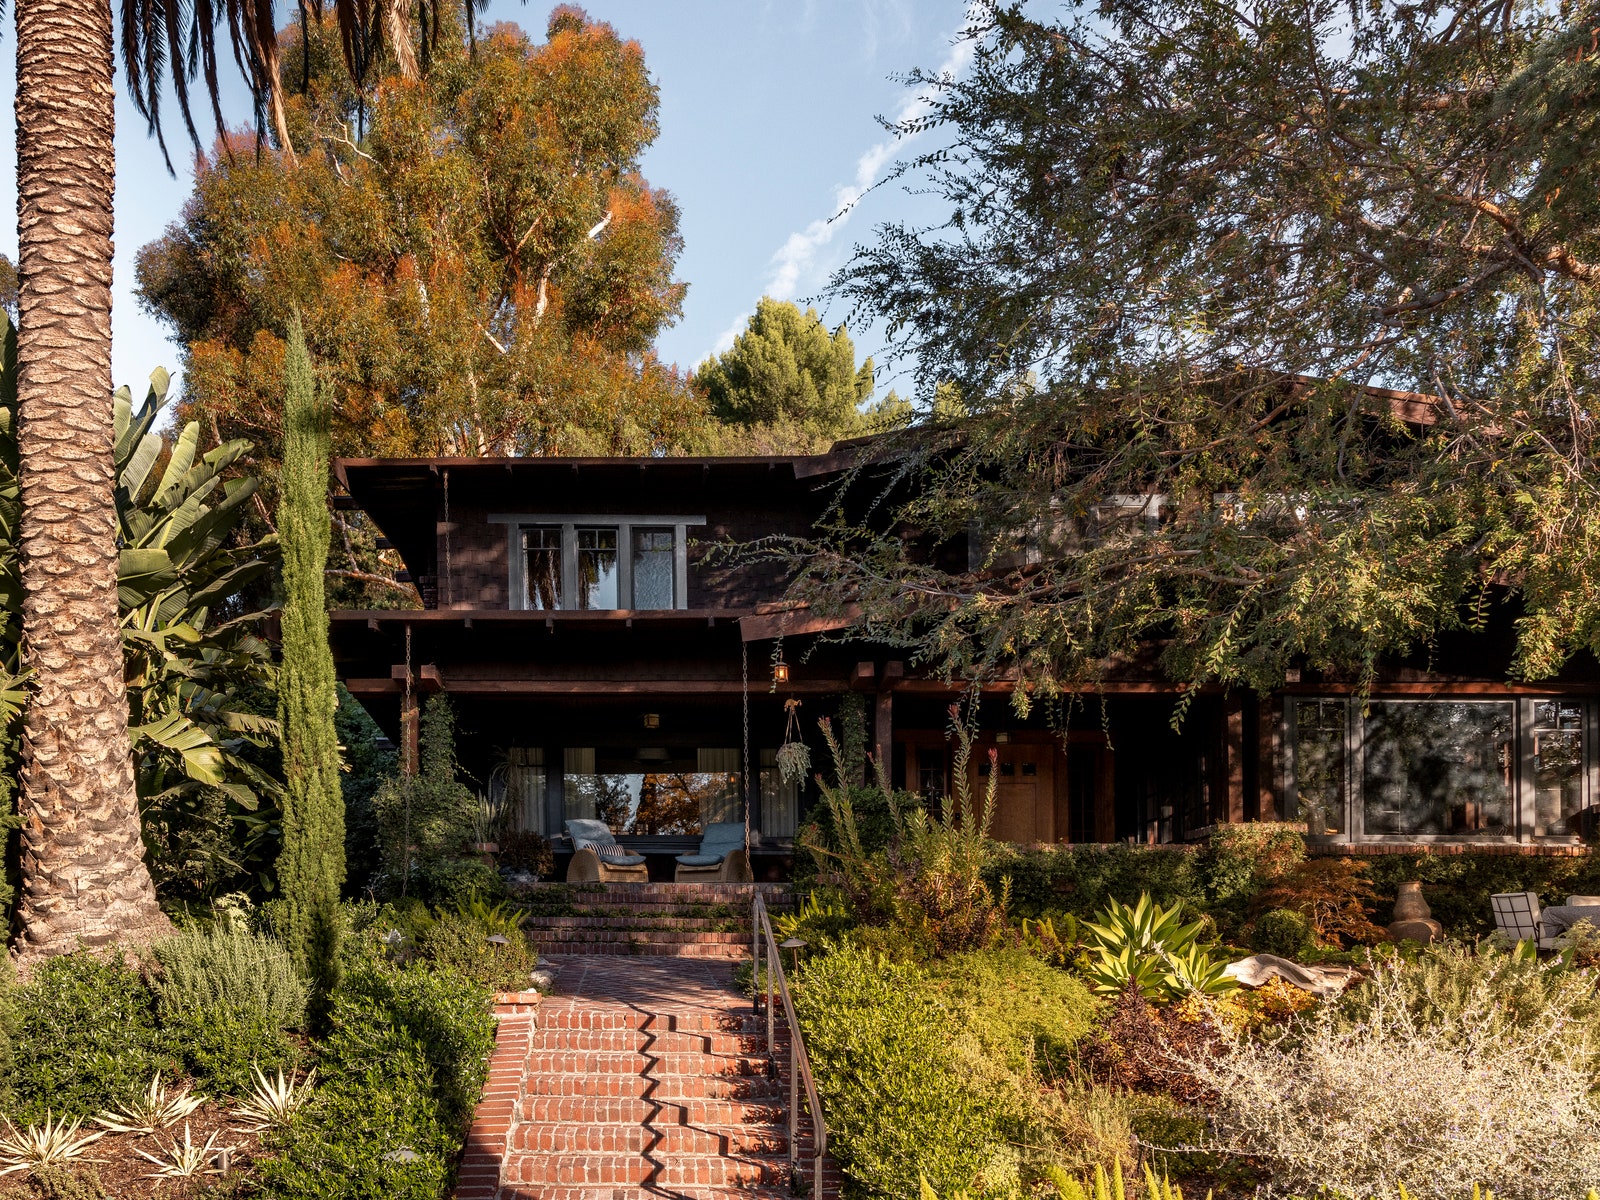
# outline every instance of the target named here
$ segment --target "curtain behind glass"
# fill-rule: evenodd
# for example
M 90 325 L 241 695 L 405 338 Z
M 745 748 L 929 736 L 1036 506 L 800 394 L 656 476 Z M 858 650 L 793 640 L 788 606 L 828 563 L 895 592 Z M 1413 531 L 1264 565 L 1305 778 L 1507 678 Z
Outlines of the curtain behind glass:
M 743 808 L 740 797 L 740 751 L 735 748 L 699 748 L 697 752 L 698 793 L 703 824 L 743 821 Z
M 632 532 L 632 566 L 633 608 L 639 610 L 671 610 L 675 604 L 674 571 L 674 531 L 669 528 L 635 528 Z
M 764 748 L 760 753 L 761 832 L 768 837 L 794 837 L 797 831 L 799 800 L 799 783 L 783 781 L 776 766 L 776 750 Z

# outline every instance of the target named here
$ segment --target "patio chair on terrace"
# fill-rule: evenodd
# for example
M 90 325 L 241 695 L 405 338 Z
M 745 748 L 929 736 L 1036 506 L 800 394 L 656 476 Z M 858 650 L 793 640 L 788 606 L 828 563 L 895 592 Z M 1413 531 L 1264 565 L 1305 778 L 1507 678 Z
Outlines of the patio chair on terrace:
M 1540 949 L 1548 949 L 1550 940 L 1543 936 L 1541 924 L 1541 907 L 1537 893 L 1527 892 L 1494 894 L 1490 897 L 1496 929 L 1517 942 L 1533 940 Z
M 597 820 L 575 819 L 564 822 L 567 832 L 573 841 L 575 852 L 567 871 L 566 882 L 639 883 L 648 882 L 648 872 L 645 858 L 619 845 L 606 824 Z
M 674 882 L 683 883 L 717 883 L 750 882 L 753 878 L 745 845 L 745 828 L 743 822 L 720 822 L 706 825 L 698 852 L 694 854 L 678 856 Z

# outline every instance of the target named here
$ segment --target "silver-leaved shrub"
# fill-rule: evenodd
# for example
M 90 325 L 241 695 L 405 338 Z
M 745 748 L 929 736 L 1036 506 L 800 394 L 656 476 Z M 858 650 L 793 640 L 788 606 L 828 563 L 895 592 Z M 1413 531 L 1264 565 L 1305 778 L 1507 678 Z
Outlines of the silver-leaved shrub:
M 1499 1200 L 1571 1200 L 1600 1185 L 1600 1108 L 1592 1097 L 1596 1026 L 1593 973 L 1514 959 L 1506 954 L 1449 949 L 1412 963 L 1377 962 L 1370 980 L 1345 1004 L 1325 1004 L 1287 1031 L 1266 1039 L 1236 1036 L 1190 1066 L 1218 1095 L 1214 1118 L 1218 1149 L 1249 1155 L 1268 1170 L 1275 1194 L 1394 1198 L 1404 1191 L 1418 1200 L 1459 1200 L 1479 1185 L 1491 1187 Z

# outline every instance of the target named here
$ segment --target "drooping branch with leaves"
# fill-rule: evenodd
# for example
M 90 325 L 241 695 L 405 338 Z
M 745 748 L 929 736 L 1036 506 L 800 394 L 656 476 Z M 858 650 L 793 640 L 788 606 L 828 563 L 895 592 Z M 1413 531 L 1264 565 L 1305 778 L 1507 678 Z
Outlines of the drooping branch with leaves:
M 765 548 L 797 570 L 796 597 L 850 618 L 960 677 L 1015 673 L 1018 701 L 1080 690 L 1132 663 L 1183 681 L 1274 687 L 1294 662 L 1363 680 L 1384 655 L 1423 651 L 1448 630 L 1515 621 L 1514 673 L 1540 678 L 1600 641 L 1600 502 L 1593 466 L 1600 206 L 1592 165 L 1600 146 L 1588 101 L 1600 73 L 1592 46 L 1595 5 L 1205 3 L 1116 1 L 1047 19 L 1020 5 L 983 4 L 973 13 L 974 65 L 960 80 L 910 79 L 937 92 L 931 111 L 905 127 L 942 144 L 900 164 L 900 181 L 943 197 L 949 217 L 937 226 L 886 225 L 834 280 L 835 296 L 883 321 L 898 360 L 916 364 L 922 420 L 882 443 L 819 539 Z

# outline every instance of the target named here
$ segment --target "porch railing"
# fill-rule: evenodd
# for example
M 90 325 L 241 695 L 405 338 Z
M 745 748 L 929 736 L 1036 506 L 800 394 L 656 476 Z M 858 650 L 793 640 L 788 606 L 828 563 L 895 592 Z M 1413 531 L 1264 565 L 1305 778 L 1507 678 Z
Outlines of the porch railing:
M 812 1195 L 819 1198 L 822 1193 L 823 1166 L 827 1145 L 827 1132 L 810 1065 L 767 907 L 761 892 L 756 889 L 753 908 L 753 979 L 756 1011 L 766 1014 L 766 1048 L 770 1062 L 775 1063 L 775 997 L 780 1000 L 790 1033 L 789 1046 L 788 1150 L 792 1184 L 799 1165 L 799 1090 L 803 1086 L 813 1129 L 813 1162 Z M 765 975 L 761 972 L 764 955 L 767 963 Z

